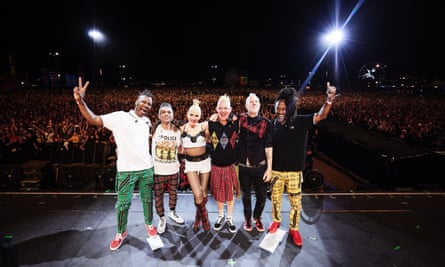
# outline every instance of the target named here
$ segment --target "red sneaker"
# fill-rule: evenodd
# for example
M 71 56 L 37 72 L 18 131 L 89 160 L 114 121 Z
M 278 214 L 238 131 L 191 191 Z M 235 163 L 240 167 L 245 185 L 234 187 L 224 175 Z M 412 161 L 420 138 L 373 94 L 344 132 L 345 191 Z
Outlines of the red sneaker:
M 125 230 L 124 233 L 118 233 L 116 234 L 114 239 L 113 240 L 110 244 L 110 250 L 116 250 L 120 247 L 127 236 L 128 234 L 128 230 Z
M 264 232 L 265 230 L 265 229 L 261 220 L 261 218 L 255 218 L 255 226 L 258 232 Z
M 273 223 L 269 226 L 268 231 L 270 233 L 275 233 L 280 226 L 280 222 L 273 221 Z
M 244 227 L 244 230 L 249 232 L 252 231 L 253 227 L 252 229 L 252 225 L 251 220 L 245 220 L 243 227 Z
M 302 245 L 302 239 L 300 234 L 298 230 L 290 230 L 289 232 L 292 237 L 293 241 L 295 245 L 301 247 Z
M 146 225 L 146 229 L 149 237 L 153 238 L 156 237 L 157 233 L 157 231 L 156 227 L 155 227 L 152 225 Z

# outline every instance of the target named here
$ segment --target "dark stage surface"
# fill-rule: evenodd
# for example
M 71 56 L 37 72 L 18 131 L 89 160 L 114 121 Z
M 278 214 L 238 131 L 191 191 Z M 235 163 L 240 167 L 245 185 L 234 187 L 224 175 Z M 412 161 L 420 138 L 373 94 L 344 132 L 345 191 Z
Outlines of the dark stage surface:
M 444 224 L 445 192 L 337 193 L 306 193 L 303 197 L 303 211 L 300 229 L 303 239 L 303 248 L 296 247 L 286 233 L 282 241 L 273 253 L 258 247 L 266 234 L 255 231 L 247 232 L 242 229 L 242 202 L 237 200 L 235 206 L 235 220 L 238 230 L 233 235 L 226 230 L 194 233 L 191 228 L 194 218 L 193 196 L 187 193 L 179 195 L 177 212 L 187 220 L 185 225 L 177 225 L 168 219 L 167 231 L 161 237 L 165 247 L 153 251 L 147 243 L 139 194 L 135 193 L 130 211 L 128 224 L 129 236 L 118 251 L 109 251 L 109 243 L 113 239 L 116 229 L 114 205 L 117 196 L 113 193 L 58 193 L 26 192 L 4 193 L 0 194 L 0 229 L 3 244 L 1 253 L 3 266 L 194 266 L 349 266 L 445 266 Z M 217 216 L 216 204 L 210 195 L 207 205 L 212 226 Z M 286 195 L 283 204 L 283 220 L 281 229 L 288 231 L 288 201 Z M 263 218 L 266 227 L 271 223 L 271 203 L 268 199 Z M 154 222 L 157 226 L 158 218 L 155 214 Z

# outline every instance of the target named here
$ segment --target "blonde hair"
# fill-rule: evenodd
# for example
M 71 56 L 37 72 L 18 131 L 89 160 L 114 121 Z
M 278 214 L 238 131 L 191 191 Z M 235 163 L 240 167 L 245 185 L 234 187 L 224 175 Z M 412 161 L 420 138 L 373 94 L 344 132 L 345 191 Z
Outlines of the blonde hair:
M 221 95 L 218 100 L 217 103 L 217 107 L 219 107 L 221 102 L 226 102 L 228 107 L 230 108 L 231 106 L 230 97 L 226 94 L 222 95 Z
M 201 109 L 199 103 L 200 105 L 200 101 L 197 99 L 193 99 L 193 103 L 190 107 L 187 113 L 189 115 L 191 111 L 196 111 L 201 117 Z

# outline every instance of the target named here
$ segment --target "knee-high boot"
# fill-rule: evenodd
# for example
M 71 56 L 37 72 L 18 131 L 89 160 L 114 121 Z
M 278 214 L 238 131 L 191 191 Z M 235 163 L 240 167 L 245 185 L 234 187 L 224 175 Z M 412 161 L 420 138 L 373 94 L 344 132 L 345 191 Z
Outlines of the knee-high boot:
M 195 221 L 192 227 L 194 232 L 195 232 L 199 231 L 201 223 L 201 204 L 199 204 L 195 203 L 196 208 Z
M 204 231 L 209 231 L 210 229 L 210 223 L 208 217 L 208 212 L 206 208 L 207 197 L 200 203 L 200 208 L 202 224 Z

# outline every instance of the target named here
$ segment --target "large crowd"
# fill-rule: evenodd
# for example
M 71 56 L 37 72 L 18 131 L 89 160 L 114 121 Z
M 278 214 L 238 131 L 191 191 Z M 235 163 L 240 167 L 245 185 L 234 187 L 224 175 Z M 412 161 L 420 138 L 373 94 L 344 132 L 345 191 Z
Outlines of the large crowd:
M 15 163 L 38 158 L 41 144 L 59 144 L 62 149 L 69 150 L 74 143 L 84 149 L 90 143 L 113 143 L 112 134 L 107 130 L 88 125 L 80 115 L 72 98 L 72 89 L 53 89 L 47 90 L 37 89 L 1 93 L 0 98 L 0 144 L 1 148 L 0 163 Z M 436 151 L 443 151 L 445 147 L 445 136 L 442 131 L 445 127 L 445 106 L 444 96 L 440 94 L 424 95 L 413 93 L 403 93 L 399 91 L 371 92 L 343 92 L 330 112 L 329 119 L 353 126 L 363 128 L 381 135 Z M 175 113 L 175 119 L 178 124 L 185 122 L 187 110 L 195 97 L 200 100 L 204 120 L 214 112 L 214 105 L 219 95 L 226 93 L 231 97 L 233 111 L 239 114 L 245 112 L 244 107 L 245 99 L 250 92 L 256 93 L 262 100 L 261 114 L 268 118 L 274 118 L 273 102 L 280 88 L 206 88 L 202 87 L 188 88 L 150 88 L 154 96 L 153 110 L 158 110 L 158 105 L 163 102 L 172 103 Z M 126 107 L 126 111 L 134 108 L 133 98 L 136 92 L 144 88 L 91 88 L 87 98 L 89 105 L 95 110 L 105 113 Z M 299 109 L 305 112 L 316 112 L 325 97 L 324 91 L 307 90 L 300 96 Z M 153 112 L 150 119 L 155 125 L 158 121 L 157 114 Z

